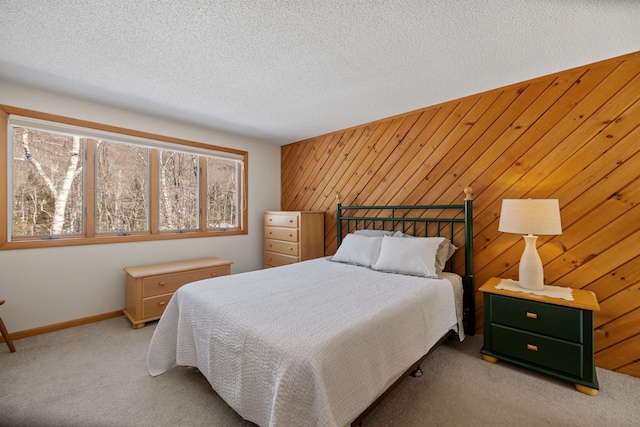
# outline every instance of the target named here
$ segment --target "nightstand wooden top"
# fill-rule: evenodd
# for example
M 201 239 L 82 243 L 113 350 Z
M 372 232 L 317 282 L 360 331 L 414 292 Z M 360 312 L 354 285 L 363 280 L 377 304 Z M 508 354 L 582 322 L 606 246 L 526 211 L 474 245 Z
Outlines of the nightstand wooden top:
M 554 298 L 528 293 L 505 290 L 496 288 L 502 279 L 500 278 L 492 277 L 480 287 L 479 291 L 502 295 L 512 297 L 529 300 L 570 307 L 595 311 L 601 311 L 596 297 L 594 293 L 590 291 L 579 289 L 572 289 L 573 301 L 569 301 L 559 298 Z

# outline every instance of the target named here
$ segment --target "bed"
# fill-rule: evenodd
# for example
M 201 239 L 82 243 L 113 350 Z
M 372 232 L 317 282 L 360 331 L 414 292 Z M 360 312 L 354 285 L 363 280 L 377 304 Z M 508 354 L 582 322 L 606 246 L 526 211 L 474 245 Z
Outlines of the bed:
M 464 204 L 429 206 L 336 206 L 338 250 L 335 255 L 280 267 L 199 281 L 181 287 L 170 301 L 155 330 L 148 352 L 148 370 L 153 377 L 178 365 L 197 367 L 221 397 L 244 418 L 261 426 L 341 426 L 359 422 L 379 399 L 410 372 L 416 369 L 433 348 L 454 332 L 460 338 L 474 333 L 471 211 L 472 203 L 469 189 Z M 440 239 L 436 249 L 449 248 L 443 241 L 464 245 L 464 269 L 455 269 L 455 263 L 461 256 L 451 256 L 445 265 L 461 274 L 440 271 L 445 266 L 428 265 L 429 274 L 411 275 L 394 273 L 383 261 L 398 254 L 398 246 L 434 248 L 435 238 Z M 368 265 L 367 251 L 379 243 L 376 262 Z M 364 266 L 345 257 L 364 258 Z M 412 238 L 406 235 L 434 236 L 428 239 Z

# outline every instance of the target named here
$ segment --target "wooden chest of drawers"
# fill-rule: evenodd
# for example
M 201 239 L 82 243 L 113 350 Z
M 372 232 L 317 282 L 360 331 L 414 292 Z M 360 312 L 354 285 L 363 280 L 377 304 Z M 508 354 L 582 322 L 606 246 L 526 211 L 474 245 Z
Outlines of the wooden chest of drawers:
M 587 291 L 574 289 L 572 293 L 575 300 L 569 301 L 524 293 L 495 289 L 500 279 L 492 278 L 480 288 L 484 295 L 484 345 L 481 352 L 485 361 L 494 362 L 500 359 L 563 379 L 573 382 L 578 390 L 586 394 L 597 395 L 598 385 L 594 362 L 593 333 L 593 312 L 600 309 L 594 294 Z
M 181 261 L 125 268 L 126 276 L 126 308 L 124 312 L 131 322 L 134 328 L 143 328 L 146 322 L 159 319 L 163 313 L 166 306 L 175 291 L 182 285 L 196 281 L 230 274 L 230 268 L 231 262 L 218 258 L 213 257 L 194 260 Z
M 265 211 L 264 218 L 265 241 L 264 246 L 264 267 L 273 267 L 290 264 L 324 256 L 324 212 L 282 211 Z

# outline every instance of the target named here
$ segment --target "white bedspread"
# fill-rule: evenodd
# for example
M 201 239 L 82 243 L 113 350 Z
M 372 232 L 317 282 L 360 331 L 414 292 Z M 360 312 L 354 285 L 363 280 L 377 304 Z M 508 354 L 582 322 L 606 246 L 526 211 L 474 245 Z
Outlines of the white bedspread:
M 148 352 L 148 370 L 154 377 L 178 365 L 198 367 L 218 394 L 244 418 L 261 426 L 342 426 L 350 423 L 405 371 L 422 356 L 450 329 L 458 330 L 452 282 L 444 279 L 430 279 L 378 272 L 321 258 L 288 266 L 200 281 L 181 287 L 170 301 L 154 333 Z

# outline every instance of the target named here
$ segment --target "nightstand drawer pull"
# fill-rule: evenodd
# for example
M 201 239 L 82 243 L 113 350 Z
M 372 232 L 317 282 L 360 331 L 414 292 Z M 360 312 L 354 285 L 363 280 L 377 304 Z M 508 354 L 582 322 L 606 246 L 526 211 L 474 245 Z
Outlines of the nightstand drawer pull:
M 527 312 L 526 314 L 527 318 L 535 319 L 539 318 L 538 317 L 537 313 Z
M 538 347 L 534 345 L 528 344 L 527 345 L 527 349 L 533 351 L 538 351 Z

